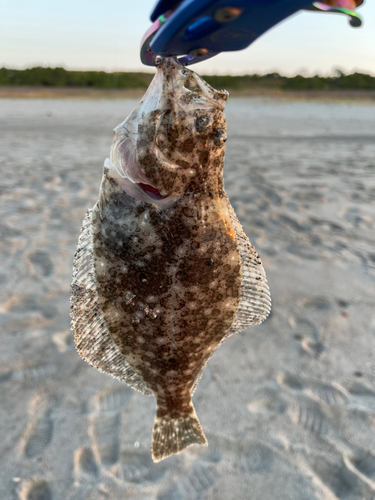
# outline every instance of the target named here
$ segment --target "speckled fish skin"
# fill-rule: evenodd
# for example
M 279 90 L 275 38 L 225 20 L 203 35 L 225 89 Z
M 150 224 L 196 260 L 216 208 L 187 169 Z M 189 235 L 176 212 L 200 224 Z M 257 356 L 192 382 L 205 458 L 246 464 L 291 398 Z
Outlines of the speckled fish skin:
M 71 291 L 72 323 L 77 348 L 81 356 L 98 369 L 119 378 L 145 394 L 154 394 L 157 404 L 152 443 L 152 456 L 156 462 L 195 443 L 206 445 L 206 440 L 192 404 L 191 395 L 208 360 L 217 347 L 230 335 L 246 327 L 262 322 L 270 312 L 270 297 L 263 267 L 258 255 L 245 236 L 226 195 L 223 182 L 223 170 L 226 135 L 224 108 L 228 93 L 215 91 L 198 76 L 173 59 L 165 58 L 160 64 L 154 79 L 139 105 L 123 124 L 116 127 L 110 158 L 106 160 L 98 203 L 86 215 L 76 253 Z

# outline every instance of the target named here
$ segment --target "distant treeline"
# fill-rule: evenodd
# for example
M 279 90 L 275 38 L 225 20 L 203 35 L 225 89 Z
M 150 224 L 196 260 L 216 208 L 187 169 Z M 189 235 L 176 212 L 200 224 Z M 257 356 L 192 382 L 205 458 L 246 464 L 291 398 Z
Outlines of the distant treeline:
M 69 71 L 62 68 L 54 68 L 37 67 L 29 69 L 20 70 L 0 68 L 0 86 L 35 86 L 58 87 L 86 87 L 108 89 L 146 89 L 153 77 L 152 73 L 134 72 L 121 72 L 109 73 L 102 71 Z M 312 76 L 308 77 L 298 75 L 294 77 L 288 77 L 275 73 L 265 75 L 221 76 L 203 76 L 204 79 L 216 89 L 223 89 L 243 91 L 247 89 L 268 88 L 283 90 L 375 90 L 375 77 L 367 74 L 357 73 L 347 75 L 338 70 L 333 77 Z

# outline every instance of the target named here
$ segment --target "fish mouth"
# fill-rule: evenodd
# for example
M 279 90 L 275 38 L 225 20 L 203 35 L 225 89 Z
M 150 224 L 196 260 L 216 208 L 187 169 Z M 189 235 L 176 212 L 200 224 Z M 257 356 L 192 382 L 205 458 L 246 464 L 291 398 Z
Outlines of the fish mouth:
M 169 195 L 163 196 L 158 189 L 153 186 L 149 184 L 141 183 L 137 183 L 137 184 L 148 196 L 154 200 L 158 201 L 166 199 L 170 196 Z
M 132 197 L 140 201 L 151 203 L 158 203 L 162 202 L 170 197 L 169 193 L 162 193 L 152 184 L 143 171 L 139 163 L 137 155 L 137 151 L 138 125 L 137 121 L 127 119 L 122 125 L 116 127 L 114 141 L 111 148 L 110 159 L 109 158 L 106 166 L 116 171 L 118 180 L 124 190 Z
M 151 204 L 155 205 L 162 209 L 168 208 L 174 204 L 178 197 L 170 194 L 163 195 L 157 188 L 150 183 L 141 170 L 138 165 L 138 175 L 134 175 L 136 181 L 129 176 L 120 172 L 116 165 L 111 162 L 110 157 L 105 160 L 104 166 L 110 170 L 113 174 L 119 187 L 128 195 L 132 198 L 140 202 Z

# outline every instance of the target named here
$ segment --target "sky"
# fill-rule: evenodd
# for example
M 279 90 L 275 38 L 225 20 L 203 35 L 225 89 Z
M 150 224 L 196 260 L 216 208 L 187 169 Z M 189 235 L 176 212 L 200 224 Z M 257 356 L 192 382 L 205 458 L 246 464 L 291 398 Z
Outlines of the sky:
M 61 66 L 67 69 L 118 71 L 153 71 L 141 63 L 139 57 L 139 45 L 143 34 L 151 24 L 148 16 L 157 0 L 65 0 L 61 2 L 42 0 L 0 0 L 0 67 L 17 68 L 27 68 L 35 66 Z M 358 10 L 364 19 L 363 28 L 352 29 L 349 25 L 346 17 L 334 14 L 300 12 L 281 23 L 265 34 L 244 51 L 223 53 L 210 60 L 197 64 L 194 69 L 202 74 L 245 74 L 277 72 L 286 75 L 303 74 L 307 76 L 314 74 L 329 75 L 337 68 L 346 73 L 358 71 L 375 75 L 375 0 L 365 0 L 365 4 Z

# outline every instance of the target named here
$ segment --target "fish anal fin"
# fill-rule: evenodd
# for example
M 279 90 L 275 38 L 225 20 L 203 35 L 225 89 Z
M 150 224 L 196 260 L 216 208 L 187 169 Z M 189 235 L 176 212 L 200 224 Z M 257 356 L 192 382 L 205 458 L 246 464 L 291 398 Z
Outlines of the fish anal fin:
M 207 446 L 207 441 L 193 406 L 191 405 L 191 412 L 173 418 L 169 416 L 155 417 L 152 439 L 152 457 L 154 462 L 158 462 L 174 454 L 181 452 L 190 445 L 197 444 Z
M 118 349 L 111 336 L 101 309 L 97 295 L 93 255 L 92 216 L 93 211 L 89 210 L 86 214 L 79 239 L 73 266 L 73 277 L 71 287 L 71 308 L 72 328 L 77 349 L 81 357 L 98 370 L 108 374 L 126 383 L 131 387 L 146 395 L 151 395 L 152 392 L 139 374 L 134 371 L 122 353 Z

